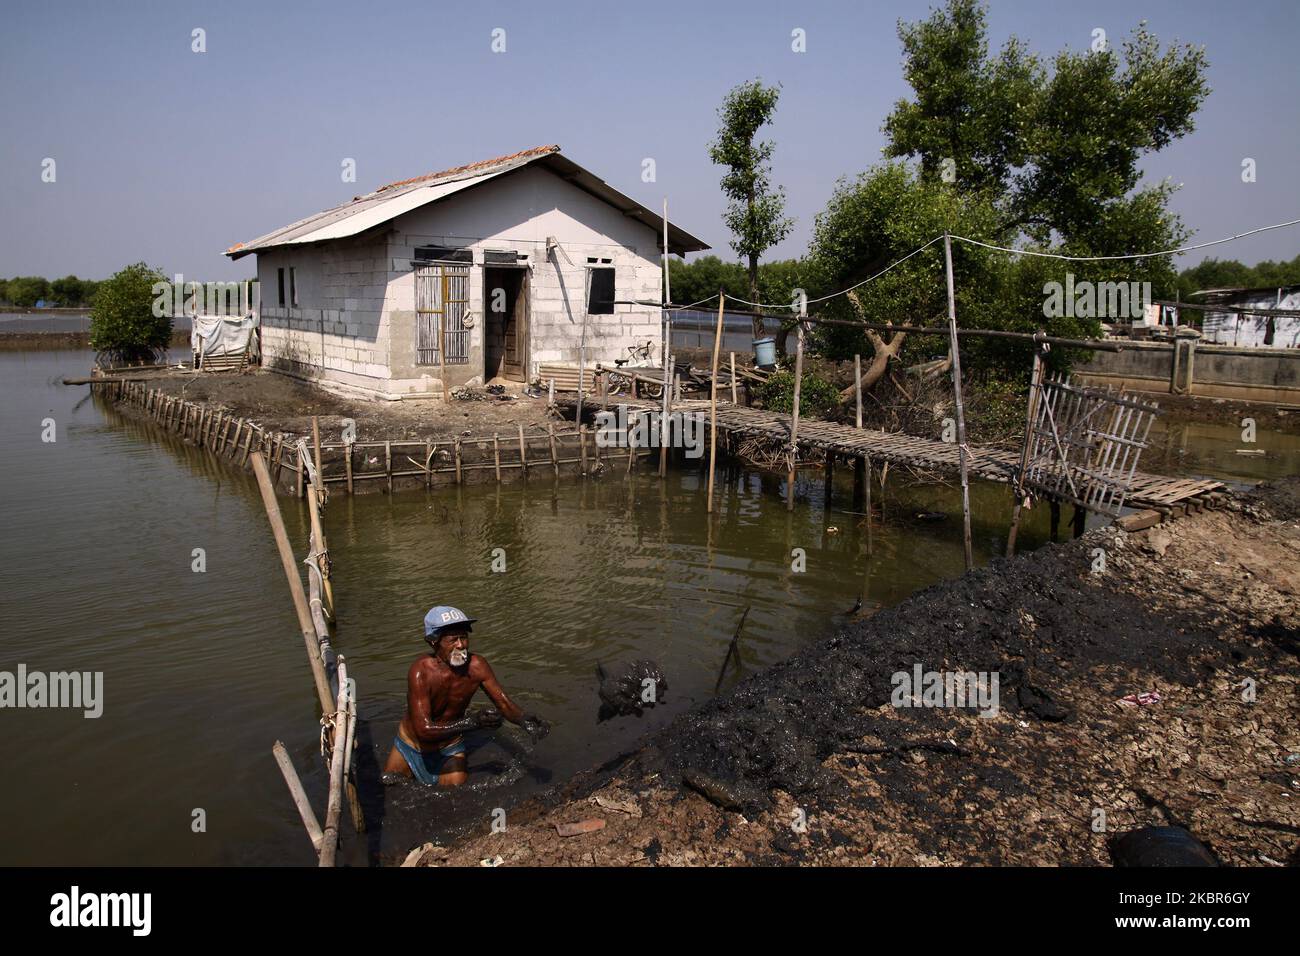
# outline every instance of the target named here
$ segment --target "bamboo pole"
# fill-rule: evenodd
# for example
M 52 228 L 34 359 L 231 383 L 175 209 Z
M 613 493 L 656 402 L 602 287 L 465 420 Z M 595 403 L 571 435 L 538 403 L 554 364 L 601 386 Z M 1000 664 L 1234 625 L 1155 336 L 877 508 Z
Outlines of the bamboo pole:
M 439 367 L 442 392 L 445 406 L 449 408 L 450 400 L 449 387 L 446 376 L 445 353 L 445 328 L 447 303 L 445 294 L 442 298 L 442 312 L 439 316 L 438 340 L 439 344 Z
M 429 469 L 426 473 L 425 478 L 426 490 L 431 488 L 432 484 L 432 478 L 431 463 L 433 452 L 433 446 L 432 441 L 426 439 L 425 446 L 425 468 Z
M 458 435 L 454 440 L 453 444 L 454 450 L 454 459 L 456 482 L 458 485 L 462 483 L 462 466 L 461 443 L 461 439 Z
M 344 447 L 345 473 L 347 492 L 350 496 L 354 494 L 353 465 L 353 442 L 347 442 Z
M 662 406 L 660 426 L 660 447 L 658 473 L 660 478 L 666 477 L 669 439 L 669 421 L 673 383 L 671 373 L 673 357 L 670 350 L 668 356 L 668 361 L 663 370 L 663 381 Z
M 322 474 L 322 464 L 320 434 L 318 416 L 312 416 L 312 427 L 315 471 L 317 475 Z M 318 486 L 317 491 L 321 490 Z
M 1019 524 L 1025 499 L 1025 489 L 1024 485 L 1030 454 L 1030 447 L 1037 414 L 1039 399 L 1045 367 L 1041 349 L 1034 352 L 1031 374 L 1031 381 L 1027 405 L 1026 425 L 1019 466 L 1013 489 L 1014 500 L 1012 518 L 1007 540 L 1006 553 L 1007 558 L 1014 556 Z
M 306 795 L 299 777 L 282 742 L 278 740 L 273 744 L 273 754 L 288 787 L 293 801 L 315 850 L 319 855 L 323 839 L 321 827 Z
M 307 496 L 313 547 L 313 562 L 320 574 L 324 605 L 323 609 L 327 619 L 334 619 L 334 598 L 330 579 L 328 557 L 328 547 L 321 517 L 320 504 L 324 496 L 324 486 L 321 480 L 321 473 L 318 467 L 312 474 L 312 492 Z M 304 440 L 300 440 L 298 447 L 300 459 L 305 465 L 307 453 Z M 323 636 L 327 636 L 327 630 Z
M 333 699 L 313 621 L 297 565 L 292 551 L 266 463 L 260 453 L 253 457 L 253 467 L 286 577 L 313 673 L 314 680 L 323 712 L 328 713 Z
M 854 374 L 856 406 L 856 427 L 861 430 L 863 426 L 863 412 L 861 378 L 861 355 L 855 352 L 854 359 Z
M 499 433 L 493 433 L 493 440 L 494 465 L 495 477 L 497 483 L 501 483 L 501 467 L 500 452 Z
M 520 453 L 521 473 L 526 477 L 528 468 L 527 457 L 527 448 L 523 423 L 518 423 L 518 436 Z
M 713 498 L 715 479 L 717 439 L 717 385 L 719 357 L 721 344 L 725 303 L 725 294 L 720 287 L 719 294 L 719 303 L 711 365 L 710 409 L 710 449 L 706 512 L 711 514 L 713 510 Z M 734 367 L 733 369 L 733 389 L 734 387 Z M 734 353 L 732 353 L 732 360 L 734 365 Z
M 793 511 L 796 476 L 796 465 L 798 453 L 797 441 L 799 420 L 804 344 L 804 326 L 802 321 L 798 324 L 797 337 L 796 364 L 794 378 L 790 443 L 788 453 L 787 510 Z
M 588 471 L 586 431 L 586 425 L 582 423 L 579 428 L 580 465 L 582 474 L 586 475 Z
M 393 489 L 392 467 L 391 454 L 391 441 L 385 441 L 385 470 L 387 493 L 391 496 Z
M 347 687 L 345 659 L 341 656 L 337 659 L 338 692 L 334 709 L 333 743 L 329 771 L 329 787 L 319 864 L 321 868 L 335 867 L 339 840 L 339 820 L 342 808 L 344 767 L 346 758 L 345 743 L 347 736 Z
M 955 311 L 955 296 L 950 236 L 946 231 L 944 237 L 950 337 L 950 348 L 952 352 L 952 374 L 955 403 L 960 472 L 962 492 L 964 549 L 965 566 L 968 571 L 974 568 L 973 556 L 969 491 L 968 458 L 962 390 L 960 358 Z
M 731 390 L 731 399 L 733 406 L 738 405 L 737 377 L 735 355 L 734 351 L 730 352 Z
M 347 716 L 348 724 L 344 752 L 344 777 L 346 792 L 355 830 L 359 833 L 365 832 L 365 820 L 356 783 L 356 775 L 353 765 L 357 719 L 357 694 L 355 677 L 349 683 L 347 699 Z

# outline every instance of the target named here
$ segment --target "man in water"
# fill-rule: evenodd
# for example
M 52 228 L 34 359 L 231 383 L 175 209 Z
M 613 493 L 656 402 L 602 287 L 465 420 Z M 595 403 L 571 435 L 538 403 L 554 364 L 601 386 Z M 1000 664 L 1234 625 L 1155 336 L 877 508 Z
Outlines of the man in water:
M 474 729 L 500 727 L 503 718 L 518 724 L 535 739 L 545 734 L 548 725 L 541 718 L 523 712 L 504 692 L 486 659 L 467 650 L 473 620 L 455 607 L 441 606 L 432 608 L 424 618 L 425 638 L 433 652 L 415 661 L 408 670 L 407 711 L 400 725 L 383 772 L 412 777 L 430 786 L 458 786 L 467 780 L 464 734 Z M 466 716 L 468 704 L 480 686 L 495 706 Z

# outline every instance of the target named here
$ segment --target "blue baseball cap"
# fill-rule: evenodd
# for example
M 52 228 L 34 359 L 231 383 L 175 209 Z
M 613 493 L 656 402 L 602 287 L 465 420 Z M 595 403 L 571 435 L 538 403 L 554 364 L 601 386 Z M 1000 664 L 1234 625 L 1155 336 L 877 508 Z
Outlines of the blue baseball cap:
M 457 608 L 449 606 L 435 606 L 425 615 L 424 626 L 426 638 L 438 636 L 444 628 L 459 624 L 472 625 L 477 619 L 470 618 L 462 611 Z

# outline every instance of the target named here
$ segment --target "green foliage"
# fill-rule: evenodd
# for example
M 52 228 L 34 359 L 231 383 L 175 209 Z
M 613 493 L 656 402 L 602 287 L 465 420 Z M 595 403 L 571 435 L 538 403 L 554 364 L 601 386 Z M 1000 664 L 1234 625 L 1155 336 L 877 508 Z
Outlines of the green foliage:
M 30 277 L 11 278 L 6 284 L 6 294 L 10 303 L 20 308 L 31 308 L 40 300 L 48 298 L 50 291 L 50 286 L 47 280 L 41 277 Z
M 749 272 L 749 301 L 758 301 L 758 260 L 762 254 L 789 234 L 793 221 L 784 215 L 785 197 L 783 188 L 771 186 L 769 165 L 774 146 L 772 141 L 755 141 L 759 130 L 770 123 L 779 98 L 779 87 L 766 87 L 757 79 L 736 87 L 727 94 L 718 112 L 720 123 L 717 138 L 709 145 L 709 156 L 714 164 L 727 167 L 720 185 L 729 202 L 724 219 L 733 236 L 731 246 L 736 253 L 747 261 Z M 755 334 L 762 329 L 756 319 Z
M 832 290 L 862 281 L 945 230 L 986 243 L 1079 256 L 1104 256 L 1177 247 L 1189 234 L 1168 207 L 1173 187 L 1167 182 L 1139 188 L 1141 158 L 1191 131 L 1195 112 L 1207 93 L 1205 53 L 1188 47 L 1164 50 L 1141 24 L 1117 51 L 1060 52 L 1046 64 L 1012 36 L 995 56 L 988 51 L 985 8 L 975 0 L 951 0 L 919 24 L 899 24 L 906 76 L 915 98 L 898 101 L 885 123 L 888 157 L 917 159 L 916 167 L 888 161 L 839 186 L 818 219 L 810 256 Z M 1149 282 L 1155 299 L 1172 295 L 1177 281 L 1171 256 L 1122 261 L 1074 262 L 1027 256 L 1017 257 L 955 242 L 953 256 L 958 322 L 962 326 L 1025 331 L 1041 328 L 1064 337 L 1090 337 L 1101 333 L 1097 319 L 1044 316 L 1045 285 L 1050 282 Z M 937 243 L 861 290 L 862 316 L 873 322 L 937 324 L 947 315 L 942 247 Z M 1028 353 L 1022 344 L 980 339 L 961 343 L 965 372 L 1017 380 L 1028 374 Z M 831 358 L 872 352 L 866 338 L 850 329 L 822 328 L 817 337 Z M 902 358 L 905 364 L 946 354 L 947 342 L 928 336 L 908 339 Z M 849 303 L 834 299 L 823 311 L 854 319 L 858 314 Z M 1059 367 L 1077 356 L 1055 349 L 1050 360 Z
M 155 298 L 154 284 L 167 281 L 163 274 L 142 262 L 129 265 L 99 285 L 90 311 L 91 347 L 117 362 L 138 362 L 154 358 L 169 345 L 173 319 L 168 315 L 155 316 L 153 306 Z
M 804 372 L 802 379 L 799 407 L 801 416 L 824 417 L 838 406 L 838 389 L 830 382 L 812 372 Z M 758 390 L 765 409 L 786 413 L 790 413 L 793 408 L 793 393 L 795 377 L 792 371 L 783 371 L 772 374 Z
M 50 295 L 52 304 L 62 307 L 75 307 L 89 305 L 98 284 L 92 280 L 81 280 L 74 275 L 70 275 L 63 278 L 54 280 L 50 284 Z
M 1182 299 L 1189 300 L 1196 291 L 1227 288 L 1258 288 L 1286 286 L 1300 284 L 1300 254 L 1293 259 L 1276 262 L 1269 260 L 1262 261 L 1253 267 L 1247 266 L 1236 260 L 1219 260 L 1209 257 L 1197 265 L 1184 270 L 1178 277 L 1177 287 Z

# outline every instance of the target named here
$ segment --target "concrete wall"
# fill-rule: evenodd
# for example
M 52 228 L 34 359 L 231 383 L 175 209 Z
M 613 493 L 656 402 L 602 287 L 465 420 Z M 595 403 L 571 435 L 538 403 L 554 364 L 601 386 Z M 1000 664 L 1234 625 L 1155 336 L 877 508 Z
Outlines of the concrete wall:
M 1193 339 L 1182 342 L 1184 352 L 1178 358 L 1177 387 L 1175 383 L 1175 346 L 1167 343 L 1129 343 L 1118 353 L 1096 352 L 1090 363 L 1075 367 L 1075 377 L 1092 384 L 1110 384 L 1137 391 L 1188 394 L 1197 396 L 1292 405 L 1300 405 L 1300 349 L 1237 348 L 1204 344 Z
M 1300 318 L 1289 316 L 1273 317 L 1273 334 L 1271 343 L 1267 343 L 1269 318 L 1264 316 L 1234 313 L 1225 305 L 1225 312 L 1205 312 L 1202 324 L 1203 340 L 1210 343 L 1239 347 L 1294 348 L 1300 345 Z M 1240 300 L 1234 304 L 1244 308 L 1295 310 L 1300 309 L 1300 290 L 1279 289 L 1274 292 Z
M 273 250 L 258 255 L 258 277 L 260 284 L 261 346 L 264 366 L 335 385 L 342 390 L 359 390 L 368 394 L 384 391 L 383 383 L 388 377 L 388 325 L 384 311 L 389 279 L 386 237 L 336 242 L 322 246 Z M 285 306 L 278 304 L 278 271 L 285 268 Z M 296 270 L 297 306 L 290 299 L 289 268 Z
M 450 384 L 481 383 L 484 372 L 484 251 L 511 251 L 526 256 L 529 296 L 528 377 L 535 376 L 540 363 L 578 363 L 583 319 L 587 318 L 586 356 L 588 364 L 626 357 L 628 346 L 650 339 L 658 346 L 661 333 L 660 312 L 653 308 L 617 304 L 612 315 L 586 316 L 587 259 L 610 259 L 615 272 L 615 299 L 658 301 L 660 274 L 655 232 L 544 169 L 527 167 L 396 219 L 389 240 L 389 278 L 385 304 L 390 330 L 388 393 L 405 396 L 440 394 L 439 369 L 416 365 L 414 294 L 414 273 L 411 261 L 417 247 L 431 245 L 471 248 L 475 261 L 470 273 L 469 363 L 446 367 Z M 562 251 L 547 258 L 546 237 L 555 236 Z
M 617 304 L 612 315 L 586 316 L 587 259 L 608 259 L 615 270 L 615 299 L 659 301 L 660 273 L 656 232 L 542 168 L 526 167 L 395 219 L 381 236 L 258 254 L 258 276 L 261 283 L 262 346 L 265 365 L 340 388 L 388 398 L 442 397 L 438 366 L 417 365 L 414 271 L 411 261 L 417 247 L 431 245 L 471 248 L 475 260 L 470 272 L 470 330 L 468 364 L 446 366 L 450 386 L 482 383 L 484 372 L 484 252 L 510 250 L 525 256 L 530 305 L 527 377 L 536 376 L 539 363 L 578 363 L 583 319 L 587 319 L 586 358 L 589 365 L 625 357 L 631 345 L 651 340 L 657 353 L 661 332 L 659 309 Z M 297 268 L 298 306 L 278 304 L 277 268 Z M 547 258 L 546 239 L 555 236 L 562 251 Z

